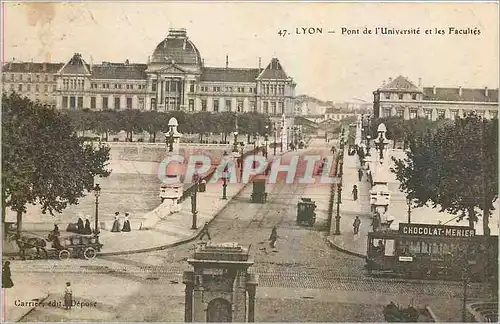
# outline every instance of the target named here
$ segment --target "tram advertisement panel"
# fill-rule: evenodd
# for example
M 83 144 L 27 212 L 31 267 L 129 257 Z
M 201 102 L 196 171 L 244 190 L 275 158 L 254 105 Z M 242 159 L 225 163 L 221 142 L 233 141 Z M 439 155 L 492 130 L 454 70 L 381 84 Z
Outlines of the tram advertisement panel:
M 440 237 L 471 237 L 475 236 L 475 230 L 468 227 L 458 226 L 446 226 L 442 225 L 422 224 L 415 224 L 399 223 L 399 233 L 406 235 L 431 236 Z

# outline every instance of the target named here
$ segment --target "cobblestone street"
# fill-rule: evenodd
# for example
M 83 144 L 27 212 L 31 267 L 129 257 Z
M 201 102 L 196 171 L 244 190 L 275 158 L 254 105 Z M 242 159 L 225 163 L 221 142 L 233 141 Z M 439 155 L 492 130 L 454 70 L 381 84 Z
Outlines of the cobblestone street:
M 460 319 L 462 286 L 460 282 L 405 280 L 367 277 L 364 270 L 364 260 L 331 249 L 326 243 L 326 211 L 318 210 L 317 222 L 313 228 L 296 225 L 296 203 L 301 196 L 312 197 L 314 201 L 328 200 L 328 185 L 310 184 L 286 184 L 281 181 L 275 184 L 267 184 L 268 200 L 265 204 L 249 204 L 252 185 L 247 186 L 209 226 L 213 242 L 236 242 L 251 247 L 250 253 L 255 257 L 255 265 L 249 269 L 260 276 L 257 290 L 256 321 L 383 321 L 382 307 L 391 301 L 403 304 L 413 302 L 418 306 L 430 305 L 440 319 L 444 321 L 455 321 Z M 68 311 L 55 307 L 38 307 L 22 320 L 31 321 L 184 321 L 184 286 L 182 282 L 182 272 L 189 269 L 186 259 L 192 254 L 193 243 L 161 251 L 119 256 L 105 256 L 92 261 L 72 260 L 65 262 L 53 260 L 14 261 L 11 266 L 14 282 L 37 285 L 49 294 L 48 300 L 61 300 L 65 281 L 71 281 L 75 298 L 79 300 L 97 302 L 97 307 L 77 308 Z M 484 292 L 479 284 L 471 284 L 468 295 L 470 300 L 480 299 Z M 272 226 L 278 226 L 278 241 L 275 249 L 269 248 L 268 239 Z M 319 154 L 328 152 L 319 145 L 311 148 L 306 154 Z M 284 160 L 291 155 L 296 153 L 288 153 Z

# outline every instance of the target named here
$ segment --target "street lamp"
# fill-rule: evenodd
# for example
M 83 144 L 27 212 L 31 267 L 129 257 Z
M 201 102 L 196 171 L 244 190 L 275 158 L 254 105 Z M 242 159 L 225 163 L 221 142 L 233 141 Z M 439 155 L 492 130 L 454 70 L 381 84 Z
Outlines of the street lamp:
M 244 144 L 242 141 L 241 145 L 240 160 L 240 178 L 241 180 L 243 175 L 244 161 Z
M 268 143 L 268 131 L 269 127 L 267 124 L 265 127 L 265 150 L 264 155 L 267 159 Z
M 196 172 L 193 177 L 194 183 L 192 190 L 191 197 L 191 201 L 192 221 L 192 225 L 191 229 L 197 229 L 197 212 L 198 214 L 197 207 L 197 196 L 198 190 L 199 176 Z
M 408 224 L 412 223 L 411 222 L 411 205 L 412 201 L 408 196 L 406 199 L 408 209 L 407 210 Z
M 227 200 L 227 184 L 228 172 L 224 170 L 222 178 L 223 180 L 223 194 L 222 198 L 223 200 Z
M 98 212 L 99 198 L 101 190 L 101 189 L 98 183 L 97 183 L 93 189 L 96 200 L 95 201 L 95 221 L 94 234 L 99 234 L 98 223 Z
M 366 136 L 367 144 L 366 146 L 367 150 L 366 156 L 370 156 L 370 142 L 371 136 L 369 135 Z
M 341 220 L 340 212 L 340 208 L 342 193 L 342 187 L 343 167 L 344 145 L 344 129 L 342 129 L 342 131 L 340 141 L 340 150 L 338 176 L 340 178 L 340 182 L 338 183 L 337 192 L 337 207 L 335 221 L 336 219 L 336 226 L 335 235 L 340 235 L 340 218 Z
M 169 152 L 173 152 L 173 126 L 169 126 L 169 139 L 168 137 L 169 145 Z
M 238 152 L 237 142 L 238 132 L 236 131 L 234 132 L 233 133 L 234 137 L 233 152 Z
M 280 152 L 283 152 L 283 131 L 284 127 L 282 124 L 281 128 L 280 137 Z
M 276 143 L 277 145 L 276 141 L 277 133 L 276 121 L 273 125 L 274 140 L 273 149 L 274 156 L 276 156 Z

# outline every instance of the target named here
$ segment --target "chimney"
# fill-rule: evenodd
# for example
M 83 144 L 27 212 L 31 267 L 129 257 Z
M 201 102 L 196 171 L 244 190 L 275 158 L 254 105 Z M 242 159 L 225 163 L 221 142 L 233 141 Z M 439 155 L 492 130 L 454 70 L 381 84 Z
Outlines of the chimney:
M 128 65 L 129 63 L 129 59 L 126 59 L 125 61 L 125 65 Z
M 93 58 L 94 57 L 90 56 L 90 71 L 92 74 L 93 66 Z
M 150 62 L 150 56 L 148 56 L 147 63 L 149 66 Z
M 489 88 L 485 87 L 485 96 L 488 97 L 488 89 Z
M 433 95 L 436 95 L 436 86 L 433 86 Z
M 459 90 L 459 95 L 461 98 L 462 94 L 462 88 L 460 85 Z
M 228 60 L 228 56 L 226 53 L 226 68 L 228 68 L 228 62 L 229 64 Z
M 418 80 L 418 87 L 421 88 L 422 84 L 422 78 L 419 77 Z
M 261 57 L 259 57 L 259 69 L 261 69 Z

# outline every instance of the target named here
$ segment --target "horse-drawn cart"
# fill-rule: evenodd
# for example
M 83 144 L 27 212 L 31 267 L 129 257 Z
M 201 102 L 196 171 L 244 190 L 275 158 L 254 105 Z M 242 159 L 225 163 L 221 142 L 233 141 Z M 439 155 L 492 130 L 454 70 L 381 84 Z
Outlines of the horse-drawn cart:
M 61 260 L 65 260 L 72 257 L 77 258 L 84 258 L 88 260 L 95 258 L 96 254 L 100 251 L 103 245 L 99 242 L 99 237 L 95 235 L 74 234 L 63 236 L 59 234 L 50 233 L 47 238 L 43 238 L 37 235 L 24 233 L 21 235 L 17 234 L 11 235 L 11 240 L 15 240 L 19 249 L 19 252 L 22 259 L 26 259 L 26 253 L 33 249 L 36 249 L 36 258 L 58 258 Z

